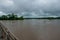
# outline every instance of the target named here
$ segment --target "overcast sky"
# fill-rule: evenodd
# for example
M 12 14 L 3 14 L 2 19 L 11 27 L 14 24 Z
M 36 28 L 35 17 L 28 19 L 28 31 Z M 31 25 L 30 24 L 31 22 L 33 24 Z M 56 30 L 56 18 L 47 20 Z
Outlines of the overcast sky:
M 34 17 L 47 16 L 60 16 L 60 0 L 0 0 L 0 15 L 4 15 L 3 14 L 5 15 L 9 13 L 14 13 L 20 15 L 22 15 L 28 17 Z

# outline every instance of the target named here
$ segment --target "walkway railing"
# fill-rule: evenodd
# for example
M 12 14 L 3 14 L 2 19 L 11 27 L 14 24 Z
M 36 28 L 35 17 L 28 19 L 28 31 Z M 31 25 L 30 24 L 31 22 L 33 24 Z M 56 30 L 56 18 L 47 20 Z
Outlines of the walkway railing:
M 1 36 L 0 38 L 3 40 L 20 40 L 10 32 L 1 22 L 0 24 Z

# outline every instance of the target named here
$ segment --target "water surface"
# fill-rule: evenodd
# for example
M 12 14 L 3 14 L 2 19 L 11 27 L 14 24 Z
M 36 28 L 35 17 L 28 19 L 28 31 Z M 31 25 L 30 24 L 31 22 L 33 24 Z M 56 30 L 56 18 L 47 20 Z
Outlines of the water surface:
M 37 19 L 31 19 L 33 20 L 28 19 L 30 20 L 23 20 L 19 21 L 21 20 L 8 21 L 1 21 L 3 25 L 4 25 L 17 37 L 21 40 L 60 40 L 60 20 L 43 20 L 39 19 L 41 20 Z

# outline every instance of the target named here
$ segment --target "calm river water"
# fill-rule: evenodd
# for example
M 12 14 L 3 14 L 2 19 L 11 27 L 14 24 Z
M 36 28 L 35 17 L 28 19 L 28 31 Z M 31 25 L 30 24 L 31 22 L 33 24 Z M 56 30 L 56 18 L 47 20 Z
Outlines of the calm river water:
M 17 37 L 21 40 L 60 40 L 60 20 L 47 20 L 39 19 L 41 20 L 37 19 L 30 19 L 32 20 L 28 19 L 30 20 L 23 20 L 19 21 L 21 20 L 9 21 L 1 21 L 3 25 L 4 25 Z

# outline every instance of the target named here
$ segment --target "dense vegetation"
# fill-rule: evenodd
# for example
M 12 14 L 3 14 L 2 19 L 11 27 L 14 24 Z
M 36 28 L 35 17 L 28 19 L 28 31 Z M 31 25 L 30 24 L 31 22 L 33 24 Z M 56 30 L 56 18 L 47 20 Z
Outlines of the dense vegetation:
M 49 17 L 37 18 L 23 18 L 23 16 L 19 17 L 13 13 L 12 14 L 4 15 L 0 16 L 0 20 L 19 20 L 30 19 L 50 19 L 48 20 L 53 19 L 60 19 L 60 17 Z
M 13 13 L 12 14 L 4 15 L 0 16 L 0 20 L 23 20 L 23 16 L 19 17 Z

